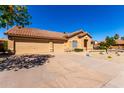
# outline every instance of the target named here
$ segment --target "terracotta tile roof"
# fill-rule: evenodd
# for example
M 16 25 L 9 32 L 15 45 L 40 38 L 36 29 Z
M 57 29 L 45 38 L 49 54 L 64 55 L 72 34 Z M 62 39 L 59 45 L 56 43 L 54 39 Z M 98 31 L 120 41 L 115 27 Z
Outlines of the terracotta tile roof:
M 90 37 L 90 35 L 82 30 L 79 30 L 69 34 L 65 34 L 63 33 L 50 31 L 37 29 L 35 28 L 24 28 L 16 26 L 12 28 L 6 32 L 4 33 L 9 36 L 24 37 L 36 38 L 49 39 L 65 40 L 67 40 L 67 39 L 79 34 L 80 37 L 82 37 L 86 35 L 89 35 Z
M 92 38 L 89 34 L 85 32 L 81 29 L 79 30 L 74 32 L 67 35 L 68 39 L 69 38 L 74 36 L 77 35 L 79 36 L 77 37 L 82 37 L 86 35 L 90 36 Z M 79 34 L 80 35 L 78 35 L 78 34 Z
M 64 38 L 65 34 L 64 33 L 54 32 L 52 31 L 42 30 L 34 28 L 25 28 L 14 26 L 16 27 L 14 27 L 6 32 L 5 34 L 6 34 L 10 36 L 17 36 L 26 37 L 37 38 L 52 39 L 56 39 L 59 40 L 57 39 L 62 40 L 66 40 L 65 36 Z
M 124 40 L 119 40 L 121 39 L 117 40 L 116 39 L 116 44 L 124 44 Z
M 85 37 L 83 36 L 87 35 L 92 38 L 88 33 L 85 32 L 80 34 L 79 33 L 78 37 Z
M 82 30 L 78 30 L 80 31 L 76 31 L 68 34 L 67 35 L 69 38 L 74 36 L 83 32 Z

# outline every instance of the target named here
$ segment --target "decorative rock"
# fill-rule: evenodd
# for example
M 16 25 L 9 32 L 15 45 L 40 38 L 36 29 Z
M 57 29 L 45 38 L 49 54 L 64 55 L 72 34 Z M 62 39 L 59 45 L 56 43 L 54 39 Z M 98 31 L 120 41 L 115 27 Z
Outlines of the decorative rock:
M 0 58 L 0 64 L 4 59 L 5 58 Z
M 49 57 L 54 57 L 50 55 L 25 55 L 17 56 L 15 55 L 13 56 L 8 57 L 0 62 L 0 71 L 6 70 L 10 70 L 14 69 L 14 71 L 18 71 L 20 69 L 24 68 L 28 69 L 36 66 L 42 65 L 46 62 L 47 62 Z
M 86 56 L 90 56 L 87 52 Z
M 120 56 L 119 52 L 117 55 L 118 56 Z
M 99 52 L 99 54 L 104 55 L 104 53 L 103 52 Z

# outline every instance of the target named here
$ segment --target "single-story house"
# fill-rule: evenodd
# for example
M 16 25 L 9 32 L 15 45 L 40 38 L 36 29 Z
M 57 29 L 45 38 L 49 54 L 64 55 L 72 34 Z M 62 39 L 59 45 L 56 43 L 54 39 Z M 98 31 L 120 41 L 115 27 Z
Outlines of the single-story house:
M 25 28 L 17 26 L 14 26 L 14 27 L 10 29 L 6 32 L 5 33 L 8 37 L 8 39 L 13 41 L 13 50 L 14 50 L 16 54 L 33 53 L 38 53 L 55 52 L 63 52 L 67 50 L 68 49 L 73 50 L 71 49 L 78 48 L 86 50 L 90 50 L 93 49 L 92 36 L 87 33 L 82 30 L 83 29 L 74 32 L 72 33 L 67 33 L 69 34 L 57 32 L 52 31 L 42 30 L 34 28 Z
M 111 47 L 114 49 L 124 49 L 124 40 L 118 39 L 117 41 L 116 39 L 116 44 L 113 46 Z

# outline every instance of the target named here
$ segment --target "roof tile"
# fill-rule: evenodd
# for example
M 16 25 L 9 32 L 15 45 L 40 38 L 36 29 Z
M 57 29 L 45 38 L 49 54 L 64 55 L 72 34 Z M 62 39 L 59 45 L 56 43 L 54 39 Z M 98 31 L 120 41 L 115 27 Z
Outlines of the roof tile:
M 116 44 L 124 44 L 124 40 L 119 40 L 121 39 L 117 40 L 116 39 Z
M 14 36 L 25 37 L 36 38 L 51 39 L 63 40 L 67 40 L 67 39 L 72 37 L 76 35 L 84 37 L 82 36 L 85 36 L 86 34 L 90 35 L 82 30 L 79 30 L 69 34 L 65 34 L 63 33 L 50 31 L 46 30 L 42 30 L 34 28 L 25 28 L 17 26 L 16 26 L 12 28 L 5 33 L 6 34 L 10 36 Z
M 53 39 L 67 40 L 66 39 L 64 36 L 66 35 L 64 33 L 54 32 L 52 31 L 42 30 L 34 28 L 20 28 L 16 26 L 6 32 L 5 34 L 12 36 L 20 36 L 27 37 L 40 38 Z

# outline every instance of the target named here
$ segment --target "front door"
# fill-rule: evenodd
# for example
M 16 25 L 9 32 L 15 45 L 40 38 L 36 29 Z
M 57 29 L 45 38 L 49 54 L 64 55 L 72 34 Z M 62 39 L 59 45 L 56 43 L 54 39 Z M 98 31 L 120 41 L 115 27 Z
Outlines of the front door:
M 84 39 L 84 46 L 86 49 L 87 52 L 87 44 L 88 40 L 86 39 Z

